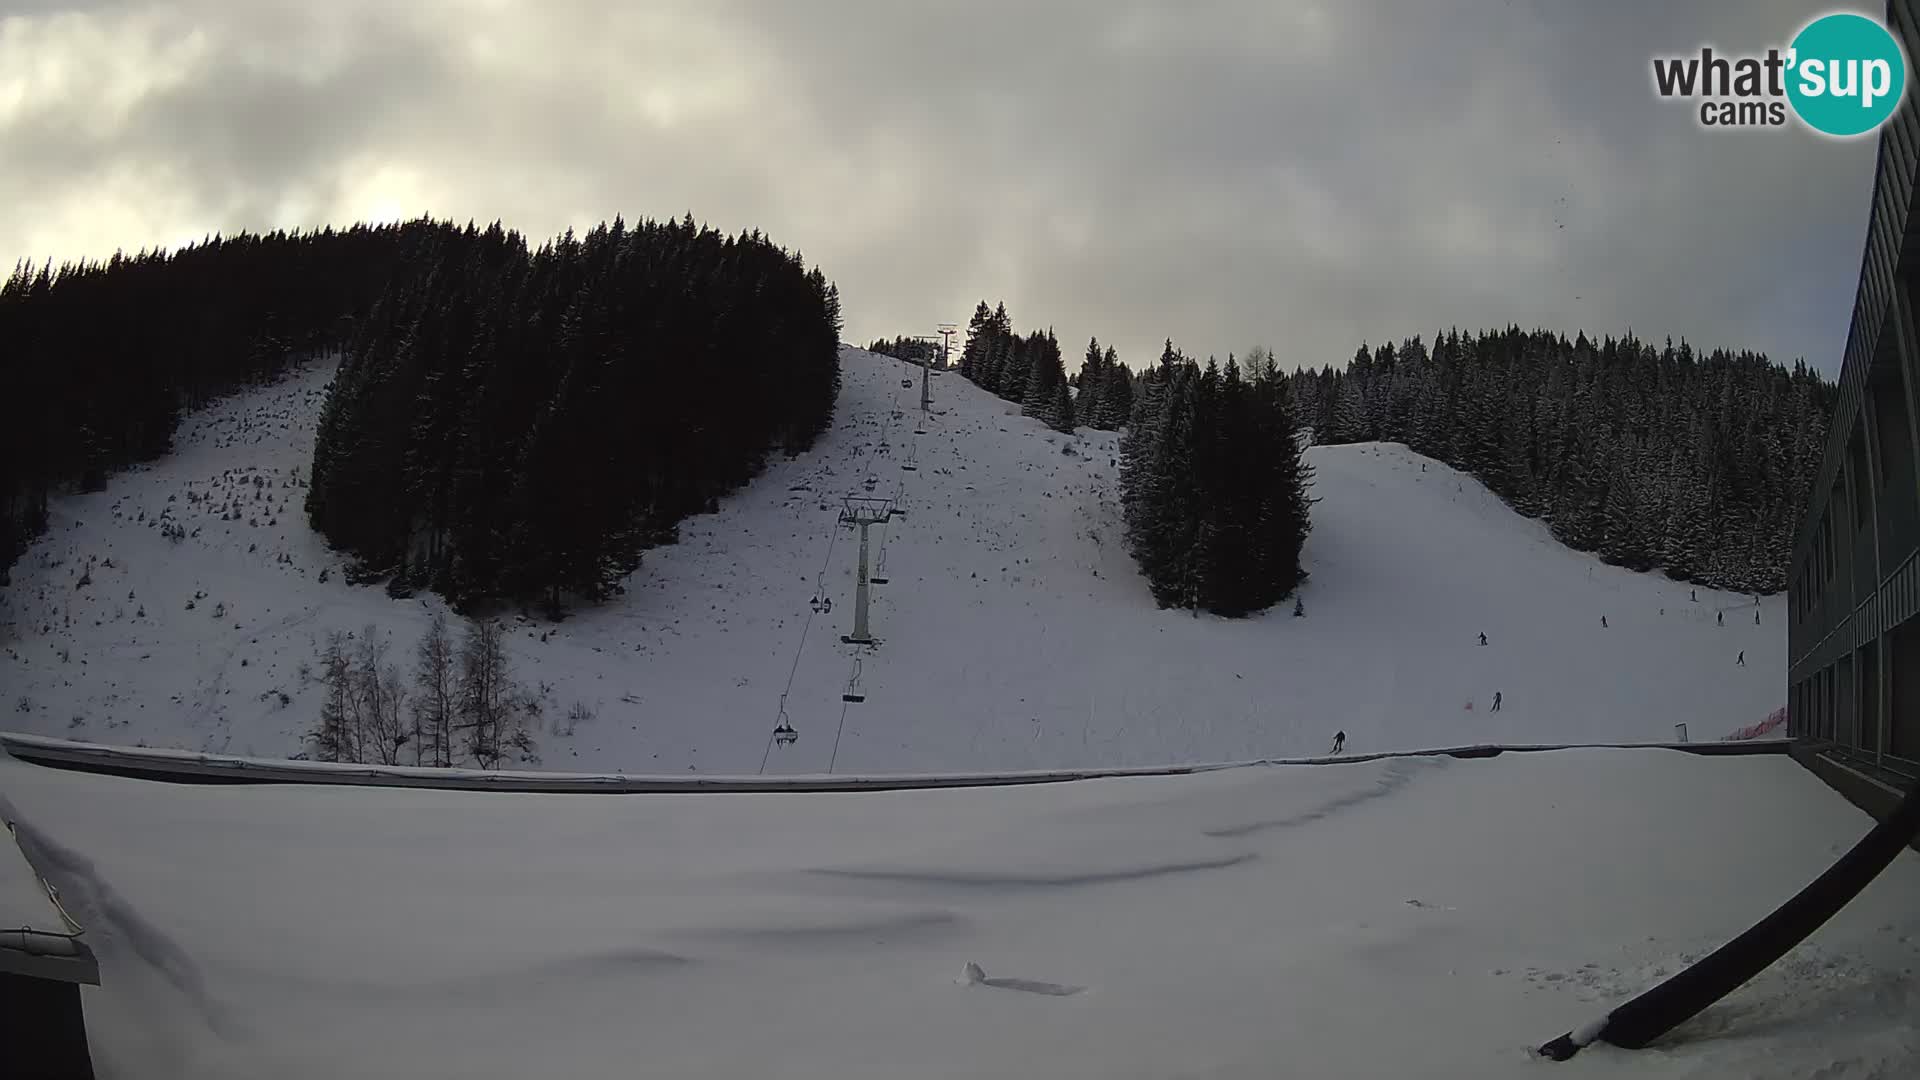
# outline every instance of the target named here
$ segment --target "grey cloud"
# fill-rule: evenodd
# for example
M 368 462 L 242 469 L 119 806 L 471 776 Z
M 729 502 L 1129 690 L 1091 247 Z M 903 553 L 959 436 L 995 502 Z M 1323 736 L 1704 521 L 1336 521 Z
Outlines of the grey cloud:
M 1003 297 L 1021 326 L 1050 325 L 1076 347 L 1094 333 L 1143 365 L 1167 336 L 1201 355 L 1272 344 L 1287 364 L 1340 364 L 1360 341 L 1509 323 L 1750 347 L 1835 370 L 1857 275 L 1873 144 L 1828 142 L 1796 131 L 1713 135 L 1697 130 L 1684 105 L 1654 99 L 1646 71 L 1653 52 L 1759 47 L 1782 39 L 1817 9 L 1797 2 L 1273 2 L 1254 0 L 904 3 L 887 0 L 494 3 L 292 5 L 185 0 L 183 5 L 37 3 L 25 13 L 75 7 L 100 26 L 130 25 L 152 10 L 173 12 L 157 34 L 201 29 L 212 44 L 180 84 L 154 89 L 113 126 L 87 122 L 99 105 L 85 93 L 8 115 L 0 75 L 0 256 L 92 253 L 168 237 L 85 235 L 75 209 L 118 201 L 178 232 L 269 226 L 290 192 L 302 196 L 310 225 L 357 212 L 381 166 L 416 179 L 423 212 L 507 221 L 537 237 L 583 219 L 692 214 L 725 228 L 758 227 L 821 264 L 844 291 L 851 339 L 924 331 Z M 150 174 L 149 190 L 100 178 Z M 85 250 L 22 251 L 31 240 Z

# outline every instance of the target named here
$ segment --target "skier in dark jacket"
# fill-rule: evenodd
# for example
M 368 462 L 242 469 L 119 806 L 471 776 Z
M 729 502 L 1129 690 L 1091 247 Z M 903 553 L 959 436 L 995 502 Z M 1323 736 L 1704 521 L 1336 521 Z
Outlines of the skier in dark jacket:
M 1488 643 L 1487 635 L 1483 632 L 1479 634 L 1479 644 L 1485 647 Z
M 1343 730 L 1336 732 L 1333 743 L 1331 753 L 1336 755 L 1342 753 L 1344 748 L 1345 735 Z
M 1502 694 L 1497 690 L 1493 697 L 1493 703 L 1490 712 L 1496 712 L 1500 711 L 1502 703 Z

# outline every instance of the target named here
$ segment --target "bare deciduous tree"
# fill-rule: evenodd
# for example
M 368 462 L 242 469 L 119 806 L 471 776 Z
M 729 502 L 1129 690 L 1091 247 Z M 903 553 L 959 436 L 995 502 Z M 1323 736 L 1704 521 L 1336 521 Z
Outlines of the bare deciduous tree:
M 453 727 L 458 706 L 458 692 L 455 649 L 444 614 L 436 613 L 426 635 L 417 646 L 415 673 L 416 694 L 413 700 L 416 763 L 440 767 L 451 766 L 454 752 Z
M 352 760 L 353 740 L 350 728 L 349 706 L 353 697 L 352 672 L 346 638 L 342 633 L 335 631 L 330 633 L 320 655 L 320 679 L 325 690 L 318 724 L 309 737 L 316 760 L 335 761 Z
M 471 619 L 461 649 L 461 675 L 459 689 L 460 724 L 468 757 L 481 769 L 496 769 L 511 748 L 530 749 L 530 738 L 521 721 L 523 711 L 516 686 L 512 681 L 504 648 L 504 634 L 497 622 L 481 619 Z

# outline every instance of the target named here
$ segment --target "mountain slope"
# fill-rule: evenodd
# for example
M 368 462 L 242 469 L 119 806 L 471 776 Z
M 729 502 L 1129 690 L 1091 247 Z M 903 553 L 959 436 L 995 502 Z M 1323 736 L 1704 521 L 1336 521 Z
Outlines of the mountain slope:
M 1240 622 L 1156 610 L 1122 545 L 1114 434 L 1058 435 L 949 373 L 933 378 L 934 413 L 917 436 L 918 368 L 849 348 L 835 426 L 809 454 L 775 463 L 716 512 L 684 522 L 680 543 L 651 552 L 620 601 L 553 626 L 519 621 L 509 644 L 521 680 L 544 688 L 543 764 L 633 771 L 795 772 L 997 769 L 1299 756 L 1324 752 L 1337 729 L 1355 751 L 1463 743 L 1671 740 L 1680 721 L 1700 740 L 1755 722 L 1780 703 L 1785 662 L 1784 597 L 1754 600 L 1626 571 L 1565 549 L 1470 478 L 1395 445 L 1318 447 L 1304 619 L 1286 607 Z M 317 711 L 319 689 L 299 676 L 327 630 L 377 625 L 403 666 L 437 599 L 391 600 L 379 588 L 346 586 L 337 560 L 300 520 L 299 489 L 326 372 L 317 366 L 276 386 L 227 401 L 187 421 L 176 455 L 115 480 L 106 492 L 61 500 L 50 533 L 22 560 L 0 602 L 8 728 L 62 736 L 255 754 L 290 754 Z M 874 651 L 841 643 L 852 624 L 857 533 L 834 523 L 844 494 L 898 497 L 908 513 L 872 530 Z M 201 533 L 169 543 L 151 521 L 167 510 Z M 796 745 L 770 744 L 783 694 Z M 858 656 L 859 703 L 843 702 Z M 575 724 L 563 715 L 579 702 L 593 717 Z M 813 614 L 816 584 L 833 609 Z M 237 495 L 243 519 L 220 519 Z

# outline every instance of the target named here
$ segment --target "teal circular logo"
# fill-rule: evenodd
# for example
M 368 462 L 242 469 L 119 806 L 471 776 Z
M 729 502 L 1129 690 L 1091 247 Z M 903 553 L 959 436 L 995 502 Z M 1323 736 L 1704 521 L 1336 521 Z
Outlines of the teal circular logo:
M 1817 131 L 1832 136 L 1846 137 L 1872 132 L 1891 116 L 1903 96 L 1907 71 L 1904 53 L 1894 36 L 1877 21 L 1858 14 L 1834 13 L 1811 21 L 1790 44 L 1787 96 L 1801 120 Z

